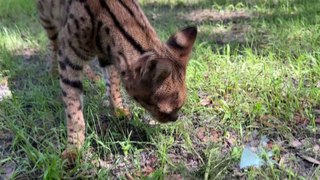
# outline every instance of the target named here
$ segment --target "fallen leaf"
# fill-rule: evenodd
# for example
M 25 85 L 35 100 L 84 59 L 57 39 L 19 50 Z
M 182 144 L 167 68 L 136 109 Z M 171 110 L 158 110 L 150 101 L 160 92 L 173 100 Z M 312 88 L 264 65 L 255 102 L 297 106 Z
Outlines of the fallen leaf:
M 294 140 L 290 143 L 290 147 L 291 146 L 295 148 L 297 148 L 303 145 L 302 144 L 299 140 Z
M 145 166 L 142 171 L 144 174 L 144 176 L 147 176 L 154 172 L 154 169 L 153 168 L 149 166 Z
M 203 141 L 203 140 L 205 137 L 205 128 L 203 127 L 201 127 L 197 129 L 196 132 L 197 132 L 196 135 L 199 140 Z
M 125 176 L 127 180 L 134 180 L 134 179 L 129 173 L 125 173 Z
M 150 165 L 153 166 L 157 161 L 158 160 L 156 156 L 155 155 L 151 155 L 148 159 L 147 161 L 146 159 L 146 165 Z
M 224 146 L 227 148 L 225 149 L 230 149 L 230 147 L 234 147 L 237 143 L 238 138 L 239 139 L 236 134 L 235 132 L 229 132 L 225 134 L 224 137 L 224 141 L 225 139 Z
M 211 142 L 215 143 L 219 141 L 219 132 L 215 130 L 213 130 L 211 131 L 210 142 Z
M 206 97 L 205 98 L 200 100 L 200 104 L 203 106 L 207 106 L 212 104 L 213 103 L 210 97 L 208 96 Z
M 125 167 L 127 165 L 123 162 L 118 165 L 120 167 Z
M 315 164 L 320 165 L 320 161 L 312 157 L 304 155 L 298 154 L 298 156 L 307 161 L 313 164 Z

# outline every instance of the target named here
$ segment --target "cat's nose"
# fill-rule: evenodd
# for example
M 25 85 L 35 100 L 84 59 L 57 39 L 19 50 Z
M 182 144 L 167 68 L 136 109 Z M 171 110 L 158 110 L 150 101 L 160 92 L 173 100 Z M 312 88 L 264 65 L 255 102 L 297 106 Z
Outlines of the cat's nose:
M 176 112 L 172 113 L 160 113 L 158 117 L 157 115 L 159 122 L 164 123 L 169 122 L 173 122 L 177 120 L 178 118 L 178 113 Z
M 179 116 L 178 113 L 172 113 L 174 114 L 170 114 L 168 118 L 168 120 L 173 122 L 177 120 Z

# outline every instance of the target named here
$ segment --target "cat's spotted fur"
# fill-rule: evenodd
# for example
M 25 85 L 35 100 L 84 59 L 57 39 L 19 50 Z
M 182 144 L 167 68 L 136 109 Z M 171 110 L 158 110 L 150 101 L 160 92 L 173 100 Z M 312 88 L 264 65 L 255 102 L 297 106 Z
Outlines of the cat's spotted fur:
M 129 95 L 133 98 L 161 122 L 175 121 L 179 110 L 185 102 L 186 96 L 185 74 L 189 56 L 196 37 L 197 31 L 195 27 L 186 28 L 172 35 L 166 43 L 161 42 L 136 0 L 38 0 L 38 7 L 40 22 L 47 32 L 48 37 L 53 48 L 53 57 L 57 56 L 59 67 L 60 80 L 67 119 L 68 143 L 66 154 L 71 150 L 81 148 L 85 138 L 85 123 L 82 110 L 83 106 L 82 97 L 82 81 L 84 68 L 92 58 L 97 57 L 109 81 L 105 84 L 110 86 L 111 101 L 116 112 L 128 112 L 123 106 L 119 88 L 121 78 Z

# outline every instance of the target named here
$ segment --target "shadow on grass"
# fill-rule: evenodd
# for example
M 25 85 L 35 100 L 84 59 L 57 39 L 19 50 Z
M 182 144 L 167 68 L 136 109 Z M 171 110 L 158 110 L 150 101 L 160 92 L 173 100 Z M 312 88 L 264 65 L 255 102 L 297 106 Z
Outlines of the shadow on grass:
M 0 65 L 1 69 L 8 70 L 8 85 L 13 97 L 0 102 L 0 124 L 4 124 L 3 128 L 8 130 L 8 133 L 0 134 L 0 149 L 5 157 L 23 159 L 22 157 L 29 157 L 31 152 L 39 156 L 42 152 L 47 157 L 48 153 L 52 154 L 59 158 L 60 154 L 65 148 L 66 131 L 65 128 L 65 118 L 58 78 L 54 78 L 48 71 L 46 59 L 44 55 L 36 50 L 29 49 L 25 49 L 18 52 L 10 52 L 4 49 L 7 54 L 4 61 Z M 94 93 L 99 91 L 97 85 L 87 80 L 85 80 L 89 87 L 85 91 L 86 100 L 84 109 L 93 111 L 95 115 L 91 116 L 86 110 L 85 116 L 87 127 L 87 137 L 91 134 L 97 134 L 109 148 L 107 152 L 99 150 L 106 147 L 96 143 L 97 138 L 88 139 L 92 144 L 93 149 L 104 159 L 109 153 L 124 156 L 123 144 L 128 142 L 133 149 L 141 149 L 153 147 L 150 137 L 157 131 L 148 126 L 135 121 L 122 120 L 112 117 L 106 115 L 111 113 L 110 108 L 95 108 L 102 104 L 102 97 Z M 26 172 L 22 170 L 23 177 L 36 177 L 42 173 L 38 170 Z M 35 162 L 24 159 L 30 167 L 37 166 Z M 93 118 L 93 116 L 101 118 Z
M 320 4 L 317 0 L 306 1 L 298 0 L 286 2 L 279 1 L 275 2 L 265 2 L 231 1 L 219 0 L 217 1 L 205 0 L 195 4 L 189 3 L 181 3 L 174 5 L 170 3 L 158 3 L 154 2 L 148 3 L 144 3 L 143 7 L 152 23 L 158 29 L 162 29 L 166 27 L 168 31 L 172 33 L 179 28 L 191 25 L 195 25 L 199 27 L 198 43 L 206 43 L 212 46 L 213 51 L 219 53 L 224 53 L 226 44 L 230 47 L 232 54 L 238 54 L 245 49 L 251 49 L 258 54 L 268 54 L 269 48 L 284 48 L 287 54 L 291 52 L 285 43 L 287 36 L 280 33 L 282 31 L 290 29 L 290 24 L 295 24 L 299 23 L 307 25 L 315 25 L 320 22 L 319 15 L 319 11 L 317 8 Z M 293 43 L 299 51 L 312 51 L 312 45 L 300 45 L 296 42 Z M 307 39 L 308 34 L 304 34 L 300 39 Z M 276 34 L 271 28 L 275 28 L 280 34 Z M 242 4 L 240 8 L 236 8 L 238 4 Z M 279 41 L 279 37 L 281 40 L 274 45 L 274 41 Z M 168 37 L 168 33 L 161 36 Z M 294 56 L 299 56 L 296 51 Z M 220 6 L 221 10 L 215 8 Z
M 49 109 L 54 114 L 59 114 L 59 117 L 54 118 L 60 119 L 63 112 L 63 104 L 60 91 L 59 78 L 52 75 L 49 70 L 45 55 L 35 50 L 29 49 L 25 49 L 20 52 L 15 53 L 10 59 L 11 61 L 15 61 L 15 67 L 8 67 L 8 69 L 15 69 L 12 76 L 8 80 L 9 89 L 13 92 L 13 96 L 20 96 L 24 94 L 31 94 L 23 97 L 22 108 L 26 113 L 31 113 L 37 110 L 38 106 L 35 104 L 41 95 L 40 99 L 46 101 L 43 103 L 49 103 L 48 111 Z M 133 140 L 136 141 L 140 140 L 142 141 L 146 141 L 147 137 L 139 124 L 133 123 L 127 119 L 118 119 L 112 116 L 105 116 L 112 113 L 111 107 L 107 107 L 106 113 L 99 111 L 101 123 L 108 124 L 107 129 L 99 129 L 103 131 L 121 132 L 123 135 L 127 136 L 130 131 L 137 132 L 140 136 L 133 135 Z M 100 97 L 94 97 L 94 91 L 98 90 L 94 82 L 92 82 L 85 78 L 83 83 L 89 83 L 90 87 L 84 90 L 84 96 L 89 96 L 95 99 Z M 44 91 L 48 93 L 36 94 L 31 92 Z M 117 136 L 116 141 L 124 140 Z M 53 101 L 59 102 L 57 104 L 49 104 Z M 96 105 L 102 104 L 102 101 L 96 103 Z M 115 126 L 109 127 L 109 124 L 115 124 Z M 94 103 L 90 99 L 88 103 Z M 54 105 L 58 105 L 59 107 L 54 107 Z M 95 90 L 89 89 L 91 88 L 95 89 Z M 66 119 L 63 116 L 62 119 Z

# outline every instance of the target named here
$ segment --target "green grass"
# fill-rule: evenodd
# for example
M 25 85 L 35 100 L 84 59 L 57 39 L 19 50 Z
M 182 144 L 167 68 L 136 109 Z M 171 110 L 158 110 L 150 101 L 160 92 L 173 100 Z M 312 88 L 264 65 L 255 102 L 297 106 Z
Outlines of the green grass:
M 103 82 L 93 83 L 85 80 L 85 105 L 84 112 L 87 124 L 86 144 L 74 168 L 65 167 L 60 155 L 65 148 L 66 140 L 65 121 L 58 80 L 53 78 L 46 71 L 46 38 L 43 30 L 38 22 L 34 3 L 21 0 L 10 1 L 0 1 L 0 84 L 7 79 L 13 96 L 0 102 L 0 169 L 10 162 L 15 166 L 12 178 L 41 178 L 45 179 L 94 178 L 116 177 L 124 179 L 126 172 L 142 179 L 171 179 L 173 174 L 190 179 L 236 179 L 240 178 L 253 179 L 316 179 L 320 177 L 319 167 L 315 166 L 295 154 L 301 154 L 318 159 L 319 151 L 314 151 L 314 145 L 319 143 L 319 124 L 315 121 L 320 118 L 319 112 L 320 108 L 320 20 L 319 8 L 320 4 L 319 0 L 284 0 L 270 1 L 266 0 L 248 1 L 222 0 L 192 0 L 188 1 L 172 0 L 141 1 L 142 5 L 160 37 L 164 40 L 177 29 L 189 25 L 198 25 L 199 35 L 187 70 L 188 100 L 182 111 L 183 115 L 177 123 L 161 125 L 148 125 L 143 121 L 146 112 L 129 100 L 133 115 L 132 121 L 128 122 L 110 117 L 108 108 L 104 104 L 103 96 L 105 89 Z M 271 140 L 274 164 L 259 168 L 239 169 L 240 158 L 244 146 L 255 139 L 251 137 L 265 135 Z M 231 12 L 247 12 L 251 18 L 239 18 L 211 21 L 207 19 L 196 22 L 181 18 L 194 10 L 211 9 L 224 15 Z M 212 132 L 218 133 L 216 139 L 205 141 L 199 135 L 200 128 L 204 128 L 204 136 L 209 137 Z M 97 167 L 95 161 L 104 160 L 116 168 Z M 304 145 L 295 149 L 288 145 L 296 138 Z M 4 134 L 12 134 L 12 141 L 5 141 Z M 6 150 L 3 142 L 11 142 Z M 191 161 L 196 164 L 194 169 L 190 168 Z M 147 170 L 140 164 L 144 164 L 152 169 Z M 210 103 L 203 104 L 204 99 Z M 237 26 L 240 30 L 234 31 Z

